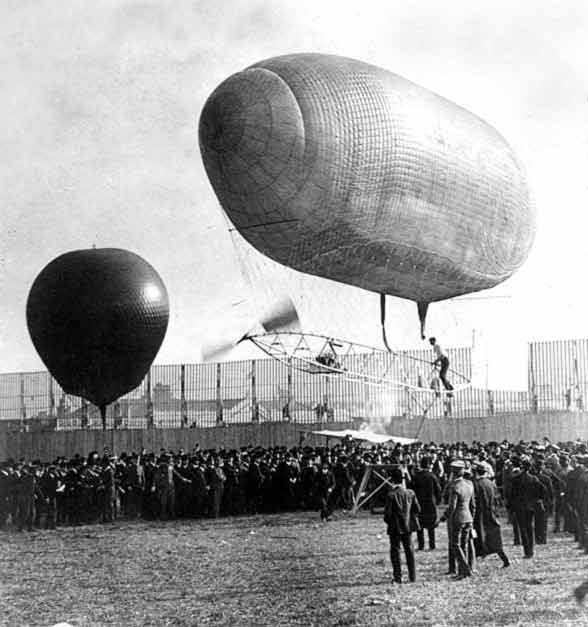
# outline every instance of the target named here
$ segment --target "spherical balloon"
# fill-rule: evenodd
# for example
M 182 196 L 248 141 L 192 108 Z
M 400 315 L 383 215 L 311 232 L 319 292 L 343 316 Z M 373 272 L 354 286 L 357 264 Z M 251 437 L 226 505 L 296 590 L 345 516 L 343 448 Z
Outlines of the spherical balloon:
M 26 310 L 28 329 L 34 345 L 45 365 L 66 393 L 80 396 L 102 408 L 138 386 L 150 367 L 164 339 L 169 319 L 169 305 L 167 291 L 160 277 L 153 267 L 141 257 L 126 250 L 111 248 L 70 251 L 60 256 L 49 263 L 36 278 L 30 290 Z
M 321 54 L 295 54 L 264 60 L 228 78 L 209 97 L 200 116 L 199 139 L 203 163 L 219 201 L 238 231 L 257 249 L 274 260 L 301 271 L 382 293 L 427 303 L 492 287 L 510 277 L 525 261 L 534 238 L 535 220 L 525 176 L 511 148 L 494 128 L 463 108 L 390 72 L 356 60 Z

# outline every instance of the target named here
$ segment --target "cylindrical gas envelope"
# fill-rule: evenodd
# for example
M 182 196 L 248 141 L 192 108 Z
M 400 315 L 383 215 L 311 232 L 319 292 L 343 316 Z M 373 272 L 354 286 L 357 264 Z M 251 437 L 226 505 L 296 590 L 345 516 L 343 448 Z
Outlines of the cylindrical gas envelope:
M 199 132 L 200 147 L 206 170 L 220 203 L 239 232 L 259 251 L 279 262 L 300 271 L 425 304 L 495 286 L 513 274 L 526 259 L 534 237 L 535 221 L 524 172 L 507 143 L 494 128 L 459 106 L 395 74 L 356 60 L 321 54 L 295 54 L 264 60 L 228 78 L 210 95 L 201 114 Z

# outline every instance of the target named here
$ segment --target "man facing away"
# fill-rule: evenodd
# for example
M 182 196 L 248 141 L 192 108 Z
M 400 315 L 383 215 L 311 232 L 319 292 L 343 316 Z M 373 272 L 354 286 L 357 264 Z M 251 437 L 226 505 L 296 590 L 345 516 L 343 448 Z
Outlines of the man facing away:
M 450 544 L 452 552 L 455 557 L 458 568 L 458 578 L 468 577 L 472 575 L 472 569 L 467 558 L 471 532 L 475 511 L 474 489 L 472 483 L 464 479 L 465 463 L 459 459 L 450 464 L 455 478 L 450 493 L 447 514 L 451 529 Z
M 390 545 L 390 555 L 393 571 L 393 578 L 396 583 L 402 583 L 400 556 L 400 544 L 403 547 L 407 565 L 409 581 L 414 583 L 416 576 L 414 551 L 412 543 L 412 532 L 417 531 L 420 527 L 418 520 L 420 509 L 419 503 L 413 491 L 403 487 L 403 474 L 401 468 L 393 468 L 390 477 L 392 487 L 387 494 L 384 515 L 384 521 L 386 522 Z
M 474 466 L 475 477 L 474 482 L 475 511 L 474 522 L 474 529 L 476 533 L 475 546 L 477 555 L 483 557 L 495 553 L 501 558 L 504 569 L 510 565 L 509 559 L 504 551 L 500 523 L 496 512 L 497 508 L 497 491 L 495 485 L 487 475 L 485 466 L 478 461 Z
M 420 461 L 421 469 L 415 473 L 412 483 L 413 488 L 421 509 L 419 520 L 421 528 L 417 533 L 418 549 L 422 551 L 425 547 L 425 542 L 424 531 L 427 530 L 428 536 L 429 549 L 434 550 L 436 545 L 435 540 L 435 529 L 438 523 L 438 514 L 437 507 L 441 501 L 441 489 L 437 477 L 431 470 L 431 458 L 428 456 L 423 456 Z
M 519 522 L 521 538 L 523 546 L 525 558 L 532 558 L 534 554 L 534 546 L 535 542 L 534 531 L 534 526 L 535 516 L 537 511 L 543 503 L 544 495 L 544 486 L 535 476 L 530 473 L 532 466 L 532 462 L 526 458 L 521 461 L 522 472 L 513 482 L 511 498 L 517 519 Z
M 447 374 L 449 367 L 449 359 L 446 353 L 437 341 L 435 337 L 430 337 L 428 342 L 432 345 L 435 355 L 435 359 L 432 365 L 439 366 L 439 378 L 444 386 L 445 390 L 449 392 L 448 396 L 450 396 L 454 388 L 447 379 Z

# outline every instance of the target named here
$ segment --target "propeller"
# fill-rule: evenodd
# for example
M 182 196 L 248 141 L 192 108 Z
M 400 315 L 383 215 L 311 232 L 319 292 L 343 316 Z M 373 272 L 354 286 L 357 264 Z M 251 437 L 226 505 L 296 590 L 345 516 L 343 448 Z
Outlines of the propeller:
M 269 309 L 264 313 L 259 321 L 250 327 L 246 333 L 240 336 L 236 334 L 230 338 L 225 338 L 213 343 L 203 345 L 202 350 L 202 360 L 205 362 L 211 362 L 218 361 L 224 358 L 239 344 L 258 332 L 269 333 L 288 330 L 296 330 L 300 329 L 300 321 L 295 307 L 290 297 L 284 297 L 278 301 Z

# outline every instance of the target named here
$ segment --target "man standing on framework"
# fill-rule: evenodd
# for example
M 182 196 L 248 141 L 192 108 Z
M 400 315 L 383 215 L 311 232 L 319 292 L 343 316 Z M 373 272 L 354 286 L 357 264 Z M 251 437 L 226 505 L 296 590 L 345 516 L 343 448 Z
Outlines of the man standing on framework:
M 429 342 L 432 346 L 436 357 L 433 363 L 434 366 L 439 366 L 439 378 L 443 384 L 444 388 L 448 391 L 448 397 L 452 396 L 453 387 L 446 377 L 449 367 L 449 361 L 448 356 L 437 341 L 435 337 L 430 337 Z

